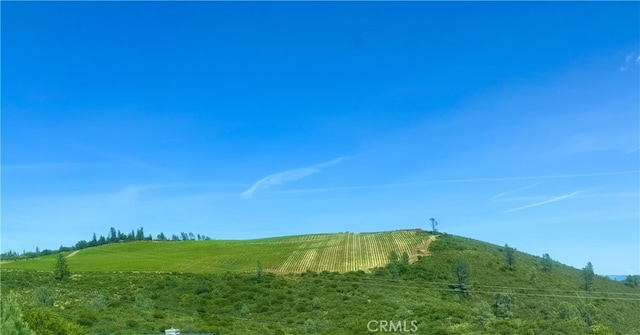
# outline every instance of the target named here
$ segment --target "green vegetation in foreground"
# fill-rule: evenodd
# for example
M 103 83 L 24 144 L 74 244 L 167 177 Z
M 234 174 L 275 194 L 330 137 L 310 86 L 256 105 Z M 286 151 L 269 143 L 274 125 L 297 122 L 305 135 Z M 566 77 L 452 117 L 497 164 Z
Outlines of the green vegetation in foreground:
M 145 241 L 109 244 L 81 250 L 66 259 L 69 267 L 73 272 L 94 271 L 144 271 L 214 273 L 252 271 L 255 267 L 257 261 L 261 261 L 266 272 L 286 273 L 312 271 L 333 271 L 342 272 L 363 270 L 386 265 L 390 251 L 395 251 L 399 254 L 406 252 L 414 257 L 427 254 L 422 253 L 430 234 L 404 231 L 395 232 L 322 234 L 280 237 L 249 240 L 213 240 L 168 242 L 154 241 Z M 49 255 L 43 257 L 3 264 L 3 269 L 48 270 L 55 268 L 57 255 Z
M 152 334 L 173 326 L 188 332 L 216 332 L 220 335 L 235 334 L 368 334 L 367 324 L 370 320 L 407 321 L 407 329 L 411 330 L 411 321 L 416 321 L 417 330 L 398 333 L 433 334 L 640 334 L 640 289 L 595 275 L 589 291 L 583 290 L 583 271 L 551 261 L 550 271 L 544 271 L 541 258 L 514 251 L 512 268 L 506 263 L 505 248 L 475 240 L 443 234 L 430 244 L 430 254 L 408 265 L 401 257 L 394 263 L 367 273 L 362 271 L 342 273 L 333 272 L 284 274 L 264 273 L 258 278 L 255 273 L 257 262 L 252 262 L 254 273 L 233 272 L 223 273 L 190 273 L 78 272 L 69 258 L 71 278 L 61 281 L 53 278 L 54 261 L 49 271 L 2 270 L 2 292 L 15 292 L 25 316 L 44 315 L 58 323 L 49 312 L 83 328 L 86 334 Z M 458 288 L 460 270 L 464 272 L 464 292 Z

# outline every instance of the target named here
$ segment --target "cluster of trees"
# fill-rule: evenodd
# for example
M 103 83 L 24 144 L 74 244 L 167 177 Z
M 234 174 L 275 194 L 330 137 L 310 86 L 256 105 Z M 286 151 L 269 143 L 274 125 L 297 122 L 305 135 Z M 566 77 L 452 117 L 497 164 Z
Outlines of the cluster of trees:
M 198 240 L 210 240 L 211 238 L 207 236 L 199 234 L 194 235 L 193 233 L 189 232 L 190 233 L 181 232 L 180 235 L 174 234 L 172 234 L 171 238 L 168 238 L 165 234 L 161 232 L 161 233 L 157 235 L 156 240 L 159 241 L 177 241 Z
M 23 251 L 21 254 L 14 251 L 10 250 L 5 253 L 0 254 L 0 260 L 13 260 L 26 259 L 49 255 L 61 252 L 79 250 L 91 247 L 99 246 L 107 244 L 140 241 L 176 241 L 199 240 L 210 240 L 211 238 L 205 235 L 182 232 L 178 235 L 173 233 L 170 238 L 161 231 L 154 240 L 151 234 L 145 236 L 144 229 L 145 228 L 141 227 L 128 233 L 123 233 L 118 229 L 111 227 L 108 235 L 98 237 L 94 232 L 92 239 L 88 241 L 84 240 L 79 241 L 72 247 L 61 246 L 56 250 L 47 249 L 41 250 L 37 247 L 34 251 Z
M 628 275 L 623 282 L 624 284 L 625 285 L 633 288 L 637 288 L 640 287 L 640 275 Z
M 408 271 L 409 265 L 409 255 L 406 251 L 402 253 L 401 259 L 396 251 L 391 251 L 389 255 L 389 259 L 388 268 L 390 275 L 390 279 L 392 282 L 396 282 L 399 280 L 400 274 Z
M 459 257 L 454 261 L 453 270 L 457 283 L 456 285 L 450 285 L 450 287 L 457 290 L 464 295 L 466 293 L 468 280 L 470 275 L 469 266 L 463 257 Z M 582 282 L 581 287 L 587 291 L 592 290 L 595 277 L 592 263 L 588 262 L 586 266 L 581 270 L 582 274 Z M 511 271 L 515 271 L 516 255 L 516 249 L 511 247 L 506 243 L 503 249 L 507 269 Z M 553 265 L 553 261 L 549 254 L 546 253 L 542 255 L 540 266 L 544 272 L 551 272 Z M 624 282 L 628 287 L 640 287 L 640 276 L 633 276 L 629 275 Z M 529 274 L 530 283 L 535 283 L 537 279 L 537 272 L 535 268 L 532 268 Z

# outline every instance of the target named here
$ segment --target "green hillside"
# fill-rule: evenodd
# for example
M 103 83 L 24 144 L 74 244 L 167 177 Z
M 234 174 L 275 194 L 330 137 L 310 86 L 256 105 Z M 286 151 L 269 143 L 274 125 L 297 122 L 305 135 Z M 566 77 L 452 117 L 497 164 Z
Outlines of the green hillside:
M 582 289 L 582 271 L 553 261 L 550 271 L 543 271 L 542 258 L 515 251 L 513 270 L 506 264 L 504 247 L 466 238 L 444 234 L 439 235 L 410 262 L 399 261 L 366 271 L 305 271 L 301 273 L 256 273 L 256 261 L 261 260 L 265 268 L 300 270 L 302 265 L 329 264 L 335 269 L 359 268 L 367 264 L 366 247 L 356 247 L 356 241 L 387 240 L 388 250 L 425 246 L 431 235 L 424 233 L 394 232 L 396 233 L 311 235 L 246 241 L 138 242 L 85 249 L 67 259 L 73 276 L 65 280 L 54 280 L 53 273 L 53 257 L 3 264 L 1 281 L 3 296 L 8 292 L 17 295 L 27 321 L 50 319 L 52 314 L 69 323 L 79 325 L 85 334 L 155 334 L 172 326 L 187 332 L 206 332 L 222 334 L 369 334 L 373 319 L 376 332 L 422 334 L 640 334 L 640 290 L 596 275 L 589 291 Z M 459 290 L 455 267 L 461 262 L 467 265 L 468 275 L 463 291 Z M 334 246 L 337 242 L 340 256 L 327 263 L 324 257 Z M 403 326 L 401 330 L 380 330 L 381 321 Z M 302 261 L 311 249 L 322 256 Z M 285 262 L 295 252 L 295 262 Z M 168 269 L 185 273 L 164 273 Z M 221 260 L 226 257 L 234 257 L 226 263 Z M 345 255 L 359 257 L 357 262 Z
M 219 273 L 229 271 L 252 271 L 256 266 L 257 261 L 261 261 L 265 270 L 277 273 L 290 273 L 310 271 L 333 271 L 342 272 L 362 270 L 367 271 L 371 268 L 383 266 L 387 263 L 390 252 L 395 251 L 400 255 L 407 251 L 413 261 L 419 255 L 426 255 L 427 244 L 432 238 L 429 234 L 404 231 L 376 233 L 348 233 L 304 235 L 248 240 L 215 240 L 167 242 L 149 241 L 110 244 L 98 247 L 85 249 L 72 253 L 67 253 L 69 266 L 75 271 L 147 271 L 209 273 Z M 52 270 L 56 261 L 56 254 L 40 258 L 3 264 L 5 269 Z

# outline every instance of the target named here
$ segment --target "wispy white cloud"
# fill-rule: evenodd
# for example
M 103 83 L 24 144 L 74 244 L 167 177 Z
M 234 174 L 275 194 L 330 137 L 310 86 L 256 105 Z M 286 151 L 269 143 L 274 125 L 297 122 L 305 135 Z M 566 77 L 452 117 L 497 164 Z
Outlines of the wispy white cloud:
M 583 192 L 584 191 L 577 191 L 570 194 L 555 197 L 542 201 L 523 206 L 518 207 L 507 210 L 501 213 L 505 214 L 508 213 L 522 210 L 536 207 L 556 202 L 571 198 Z
M 610 134 L 593 132 L 589 133 L 579 133 L 571 135 L 564 143 L 559 145 L 558 147 L 561 152 L 568 154 L 574 154 L 591 153 L 609 151 L 617 151 L 628 150 L 629 147 L 637 146 L 637 133 L 625 132 Z
M 482 178 L 439 179 L 416 181 L 383 184 L 371 185 L 341 186 L 334 187 L 316 188 L 303 189 L 279 191 L 276 193 L 303 193 L 326 192 L 349 191 L 393 188 L 435 184 L 464 183 L 483 183 L 528 180 L 557 180 L 606 176 L 621 175 L 640 174 L 640 170 L 630 170 L 628 171 L 617 171 L 594 173 L 575 174 L 553 175 L 522 176 L 510 177 Z
M 625 62 L 627 62 L 631 61 L 634 57 L 635 52 L 632 52 L 628 54 L 625 59 Z M 640 59 L 640 56 L 639 57 Z
M 585 199 L 618 198 L 640 198 L 640 191 L 631 191 L 629 192 L 603 193 L 588 193 L 590 194 L 582 193 L 577 195 L 572 198 L 576 199 Z M 542 201 L 550 198 L 553 196 L 543 195 L 538 195 L 536 196 L 503 197 L 497 200 L 503 202 L 538 201 Z
M 344 158 L 340 157 L 328 162 L 321 163 L 310 166 L 292 170 L 289 170 L 273 174 L 261 179 L 255 183 L 248 189 L 241 194 L 241 197 L 246 199 L 251 197 L 258 189 L 265 189 L 285 182 L 297 180 L 318 172 L 324 167 L 340 163 Z
M 636 147 L 636 148 L 625 151 L 626 154 L 628 154 L 636 152 L 640 150 L 640 147 Z
M 511 191 L 503 192 L 496 195 L 491 198 L 492 199 L 494 200 L 502 197 L 505 195 L 517 193 L 522 191 L 530 189 L 540 184 L 542 182 L 536 182 L 536 183 L 529 185 L 525 187 L 521 188 Z
M 634 52 L 630 52 L 625 58 L 625 65 L 621 66 L 618 71 L 625 72 L 634 64 L 631 63 L 635 60 L 636 63 L 640 63 L 640 55 L 636 57 L 635 56 L 636 53 Z

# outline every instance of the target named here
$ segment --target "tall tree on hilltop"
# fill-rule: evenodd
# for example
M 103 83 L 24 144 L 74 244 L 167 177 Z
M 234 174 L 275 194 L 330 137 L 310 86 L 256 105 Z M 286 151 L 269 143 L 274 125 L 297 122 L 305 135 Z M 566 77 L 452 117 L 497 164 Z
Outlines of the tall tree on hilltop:
M 136 240 L 141 241 L 145 239 L 143 228 L 144 227 L 141 227 L 137 230 L 136 235 Z
M 117 242 L 117 238 L 118 238 L 116 231 L 117 230 L 113 227 L 111 227 L 110 230 L 109 242 L 113 243 Z
M 541 263 L 543 271 L 548 272 L 550 272 L 552 267 L 552 260 L 549 254 L 548 253 L 544 253 L 542 257 L 542 261 Z
M 98 245 L 98 240 L 95 232 L 94 231 L 92 238 L 93 239 L 89 242 L 89 246 L 94 247 Z
M 583 283 L 583 288 L 587 291 L 591 290 L 593 285 L 595 274 L 594 276 L 593 266 L 591 262 L 588 262 L 586 266 L 582 269 Z
M 430 222 L 432 227 L 432 232 L 435 233 L 437 232 L 437 229 L 438 223 L 434 218 L 430 218 Z
M 515 249 L 508 246 L 508 244 L 505 244 L 504 250 L 505 254 L 505 259 L 508 266 L 510 270 L 514 270 L 515 266 Z

